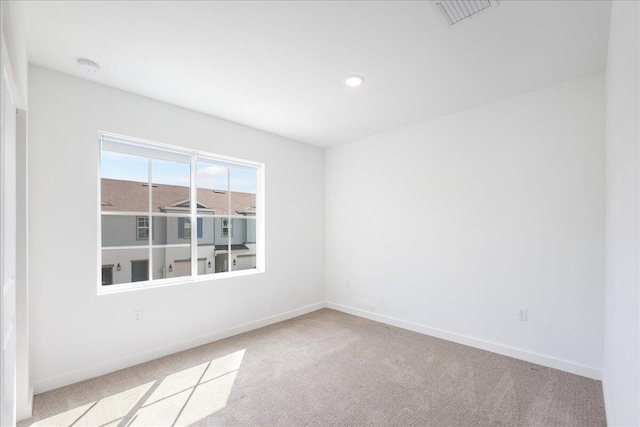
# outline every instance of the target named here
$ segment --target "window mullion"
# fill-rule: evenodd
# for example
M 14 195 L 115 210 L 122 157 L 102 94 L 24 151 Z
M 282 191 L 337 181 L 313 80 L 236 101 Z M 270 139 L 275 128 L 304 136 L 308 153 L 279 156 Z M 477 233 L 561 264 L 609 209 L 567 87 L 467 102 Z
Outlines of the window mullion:
M 152 159 L 148 157 L 148 202 L 148 231 L 149 235 L 148 238 L 149 264 L 148 279 L 149 281 L 153 280 L 153 251 L 152 247 L 153 241 L 152 211 L 153 213 L 152 192 Z
M 231 215 L 231 187 L 230 168 L 231 167 L 227 166 L 227 177 L 228 193 L 227 191 L 228 199 L 228 212 L 227 210 L 228 218 L 228 229 L 227 233 L 228 247 L 227 257 L 228 271 L 232 271 L 231 266 L 232 268 L 232 262 L 231 257 L 232 255 L 231 250 L 232 232 L 233 234 Z
M 191 276 L 194 277 L 198 274 L 197 268 L 198 268 L 197 238 L 198 234 L 197 213 L 197 181 L 196 183 L 197 175 L 197 154 L 192 154 L 191 158 L 190 201 L 189 205 L 190 209 L 191 257 Z
M 263 243 L 264 213 L 263 197 L 264 195 L 264 166 L 258 169 L 256 178 L 257 182 L 256 189 L 256 210 L 255 214 L 256 218 L 256 234 L 255 238 L 256 242 L 256 266 L 261 269 L 264 269 L 264 247 Z

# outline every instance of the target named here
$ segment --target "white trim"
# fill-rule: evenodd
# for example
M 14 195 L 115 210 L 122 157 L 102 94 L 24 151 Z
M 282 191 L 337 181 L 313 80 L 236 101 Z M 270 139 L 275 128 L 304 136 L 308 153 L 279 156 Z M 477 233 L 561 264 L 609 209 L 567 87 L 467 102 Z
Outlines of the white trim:
M 253 269 L 230 271 L 200 275 L 194 277 L 190 276 L 176 277 L 127 283 L 115 285 L 101 286 L 96 295 L 105 295 L 124 292 L 135 291 L 145 289 L 153 289 L 168 286 L 185 285 L 194 283 L 224 279 L 265 273 L 257 267 Z M 217 253 L 227 253 L 225 250 Z
M 191 156 L 197 153 L 197 158 L 206 161 L 218 164 L 231 164 L 235 166 L 253 168 L 257 168 L 261 167 L 262 163 L 203 151 L 184 147 L 177 146 L 160 142 L 152 141 L 134 137 L 120 135 L 108 132 L 98 131 L 99 141 L 108 141 L 128 145 L 134 145 L 145 149 L 154 150 L 159 150 L 175 154 Z M 190 164 L 190 161 L 186 161 L 185 164 Z
M 256 266 L 257 270 L 264 272 L 266 271 L 266 236 L 265 230 L 266 218 L 266 204 L 265 200 L 266 196 L 265 185 L 266 169 L 266 165 L 262 164 L 258 169 L 256 195 Z
M 148 244 L 139 244 L 141 245 L 129 246 L 107 246 L 102 248 L 102 251 L 119 250 L 129 250 L 146 249 L 150 248 Z M 176 248 L 181 248 L 190 247 L 190 243 L 184 243 L 180 244 L 153 244 L 151 248 L 153 249 Z M 213 246 L 213 244 L 209 245 L 202 245 L 205 246 Z M 140 241 L 145 241 L 144 239 Z
M 0 226 L 0 311 L 3 315 L 0 319 L 0 376 L 2 380 L 2 387 L 0 391 L 0 425 L 15 425 L 17 408 L 17 347 L 16 326 L 17 288 L 16 284 L 17 264 L 17 235 L 15 231 L 17 223 L 17 109 L 16 98 L 18 87 L 14 78 L 5 38 L 0 30 Z
M 221 331 L 215 332 L 142 352 L 131 356 L 103 362 L 84 369 L 70 372 L 40 380 L 34 383 L 34 392 L 38 394 L 81 381 L 110 373 L 122 369 L 146 362 L 178 352 L 186 350 L 260 328 L 319 310 L 325 307 L 325 303 L 317 303 L 311 305 L 244 324 Z
M 593 379 L 600 380 L 602 376 L 602 370 L 595 368 L 541 354 L 459 334 L 452 332 L 407 321 L 331 302 L 327 302 L 326 307 L 331 309 L 415 332 L 487 351 L 522 360 L 539 365 L 548 367 Z
M 150 156 L 147 160 L 148 164 L 148 202 L 149 234 L 149 238 L 147 239 L 148 255 L 147 273 L 148 281 L 153 281 L 154 264 L 153 259 L 154 252 L 152 247 L 153 241 L 153 223 L 152 219 L 153 207 L 153 160 Z M 131 268 L 131 275 L 130 280 L 133 281 L 133 261 L 131 260 L 132 263 Z M 103 226 L 102 221 L 102 217 L 100 217 L 100 230 Z M 102 157 L 102 150 L 99 156 Z M 138 237 L 137 232 L 136 228 L 136 237 Z M 113 284 L 108 286 L 113 286 L 117 284 Z M 137 216 L 136 221 L 137 223 Z
M 125 217 L 134 216 L 138 217 L 145 216 L 149 216 L 149 211 L 142 212 L 120 211 L 103 211 L 100 215 L 109 216 L 127 216 Z M 182 212 L 173 213 L 161 212 L 153 212 L 151 217 L 183 217 L 187 218 L 189 215 Z
M 149 270 L 147 281 L 128 282 L 109 285 L 109 289 L 105 290 L 99 272 L 97 283 L 97 295 L 119 292 L 208 280 L 212 278 L 198 276 L 197 262 L 192 262 L 190 276 L 175 278 L 153 279 L 154 265 L 153 251 L 154 247 L 182 247 L 182 244 L 174 245 L 153 245 L 154 221 L 149 221 L 149 239 L 139 239 L 139 218 L 159 216 L 188 218 L 191 222 L 191 230 L 190 243 L 192 258 L 196 258 L 198 249 L 197 220 L 200 216 L 197 207 L 197 163 L 202 157 L 206 162 L 215 157 L 215 164 L 224 165 L 227 171 L 227 183 L 231 185 L 230 167 L 239 167 L 256 171 L 258 181 L 256 190 L 264 191 L 264 164 L 262 163 L 238 159 L 160 143 L 98 131 L 100 152 L 98 163 L 99 167 L 98 176 L 98 236 L 98 265 L 102 265 L 102 254 L 105 250 L 128 249 L 142 249 L 144 245 L 133 245 L 125 247 L 102 247 L 102 219 L 104 215 L 121 216 L 133 216 L 128 212 L 110 211 L 102 212 L 101 160 L 104 150 L 148 157 L 148 212 L 135 213 L 136 221 L 136 241 L 147 241 Z M 153 159 L 161 158 L 166 160 L 182 162 L 181 157 L 188 156 L 190 168 L 189 205 L 188 214 L 184 213 L 157 214 L 153 212 Z M 264 242 L 257 246 L 256 269 L 248 270 L 246 274 L 254 274 L 264 272 Z M 264 195 L 256 193 L 256 218 L 264 214 L 264 207 L 260 206 L 260 201 L 264 200 Z M 233 223 L 230 219 L 228 236 L 222 236 L 228 239 L 227 253 L 231 254 L 233 231 Z M 233 277 L 241 274 L 233 274 L 230 262 L 227 271 L 217 274 L 215 278 Z M 231 212 L 231 192 L 230 188 L 225 193 L 227 197 L 227 209 Z M 264 220 L 262 220 L 259 237 L 264 241 Z M 231 218 L 231 215 L 221 216 L 223 218 Z M 161 154 L 155 155 L 155 150 Z M 247 219 L 243 214 L 242 219 Z
M 98 142 L 97 171 L 96 169 L 97 194 L 97 207 L 98 205 L 96 221 L 97 226 L 95 230 L 97 238 L 96 253 L 97 265 L 102 265 L 103 262 L 102 257 L 102 190 L 101 179 L 103 142 L 99 137 Z M 98 295 L 103 287 L 102 282 L 102 274 L 101 269 L 96 269 L 96 290 Z
M 607 379 L 606 373 L 603 368 L 601 375 L 601 378 L 603 395 L 606 423 L 607 426 L 612 426 L 614 425 L 610 417 L 611 404 L 610 401 L 606 377 Z
M 179 163 L 187 165 L 190 164 L 190 155 L 189 150 L 183 150 L 175 148 L 171 148 L 160 144 L 154 147 L 152 143 L 142 143 L 134 140 L 128 141 L 125 139 L 116 139 L 101 135 L 102 147 L 104 152 L 118 153 L 130 156 L 136 156 L 156 160 L 160 160 Z M 153 181 L 147 181 L 153 186 Z
M 225 238 L 226 236 L 228 249 L 227 264 L 227 272 L 233 271 L 232 266 L 235 265 L 235 259 L 232 265 L 231 256 L 232 252 L 231 245 L 232 247 L 233 229 L 233 224 L 232 219 L 228 218 L 227 227 L 227 234 L 225 237 L 224 230 L 224 223 L 225 219 L 223 218 L 221 221 L 222 230 L 221 228 L 221 237 Z M 228 205 L 227 212 L 230 216 L 231 212 L 231 184 L 230 167 L 227 166 L 227 183 L 228 187 L 227 198 Z M 214 237 L 215 235 L 215 221 L 214 223 Z
M 19 422 L 26 419 L 31 418 L 33 415 L 34 386 L 33 385 L 29 385 L 27 401 L 25 406 L 20 410 L 16 413 L 16 420 Z
M 547 356 L 438 329 L 401 320 L 367 311 L 330 302 L 314 304 L 244 324 L 221 331 L 211 333 L 153 349 L 122 358 L 103 362 L 84 369 L 74 371 L 37 381 L 33 386 L 33 393 L 38 394 L 81 381 L 103 375 L 178 352 L 186 350 L 297 317 L 325 308 L 331 309 L 426 335 L 431 336 L 533 363 L 598 380 L 602 379 L 603 392 L 608 425 L 611 425 L 608 413 L 610 407 L 606 378 L 602 370 Z
M 198 225 L 197 210 L 198 206 L 197 193 L 197 160 L 198 156 L 197 153 L 191 156 L 190 170 L 189 205 L 189 233 L 191 258 L 195 258 L 197 262 L 190 262 L 191 277 L 194 277 L 198 275 Z M 183 222 L 183 238 L 186 233 L 186 219 Z M 205 262 L 205 272 L 206 270 L 206 260 Z M 204 227 L 204 220 L 203 222 L 203 229 Z M 215 255 L 214 257 L 214 264 L 215 262 Z M 194 219 L 197 221 L 192 221 Z
M 0 31 L 1 59 L 0 63 L 5 64 L 2 68 L 2 77 L 5 78 L 9 89 L 7 94 L 10 98 L 16 109 L 20 108 L 24 109 L 24 102 L 19 102 L 17 94 L 21 93 L 15 79 L 14 79 L 12 66 L 4 34 Z

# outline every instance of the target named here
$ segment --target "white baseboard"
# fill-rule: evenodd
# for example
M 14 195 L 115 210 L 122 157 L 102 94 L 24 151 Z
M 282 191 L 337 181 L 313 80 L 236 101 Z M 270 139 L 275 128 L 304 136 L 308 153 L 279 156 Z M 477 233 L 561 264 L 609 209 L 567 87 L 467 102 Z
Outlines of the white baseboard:
M 35 394 L 41 393 L 81 381 L 99 376 L 185 350 L 243 333 L 309 313 L 324 308 L 325 303 L 317 303 L 308 306 L 259 320 L 221 331 L 212 333 L 153 349 L 115 360 L 105 362 L 86 368 L 37 381 L 33 385 Z
M 603 377 L 600 369 L 595 368 L 556 358 L 512 347 L 467 336 L 387 316 L 327 301 L 326 307 L 349 314 L 408 330 L 469 346 L 491 352 L 537 364 L 593 379 L 599 380 Z
M 126 357 L 105 362 L 82 369 L 36 381 L 33 386 L 33 393 L 37 394 L 146 362 L 178 352 L 243 333 L 306 314 L 326 307 L 339 311 L 393 326 L 503 355 L 598 380 L 603 379 L 601 370 L 560 359 L 475 338 L 386 316 L 379 314 L 331 302 L 326 303 L 318 303 L 214 333 L 204 335 L 139 353 Z M 605 382 L 603 382 L 603 390 L 606 408 L 608 408 L 608 396 Z

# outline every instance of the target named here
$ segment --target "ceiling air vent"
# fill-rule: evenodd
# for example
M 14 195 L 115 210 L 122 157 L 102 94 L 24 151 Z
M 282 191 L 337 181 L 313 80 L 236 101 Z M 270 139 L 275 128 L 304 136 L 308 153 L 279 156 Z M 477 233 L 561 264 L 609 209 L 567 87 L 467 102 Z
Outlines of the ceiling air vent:
M 441 14 L 448 26 L 451 26 L 460 22 L 468 18 L 471 18 L 480 13 L 497 6 L 498 4 L 497 0 L 437 0 L 432 2 L 435 7 Z

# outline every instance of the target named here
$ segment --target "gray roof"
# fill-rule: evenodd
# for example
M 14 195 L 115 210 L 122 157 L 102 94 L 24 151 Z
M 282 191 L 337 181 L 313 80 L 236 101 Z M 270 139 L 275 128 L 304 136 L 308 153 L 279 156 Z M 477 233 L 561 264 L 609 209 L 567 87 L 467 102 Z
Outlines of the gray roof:
M 101 205 L 102 211 L 138 212 L 148 212 L 148 183 L 109 179 L 101 179 Z M 197 189 L 198 211 L 212 211 L 217 215 L 239 214 L 248 215 L 255 215 L 256 209 L 256 195 L 252 193 L 236 192 L 231 191 L 231 212 L 229 212 L 228 192 L 206 189 Z M 167 212 L 184 210 L 189 207 L 189 187 L 170 185 L 152 184 L 152 212 Z

